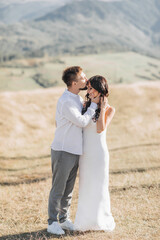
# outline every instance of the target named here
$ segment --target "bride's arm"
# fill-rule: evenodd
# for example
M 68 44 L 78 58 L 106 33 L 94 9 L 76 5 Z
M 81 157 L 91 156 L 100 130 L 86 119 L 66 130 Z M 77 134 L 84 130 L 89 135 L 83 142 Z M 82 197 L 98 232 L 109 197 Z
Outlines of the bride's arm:
M 110 106 L 108 106 L 108 101 L 106 97 L 102 103 L 102 99 L 101 102 L 101 110 L 100 115 L 97 121 L 97 133 L 101 133 L 110 123 L 115 113 L 115 108 L 114 108 Z
M 99 117 L 97 121 L 97 133 L 101 133 L 105 128 L 106 124 L 105 123 L 105 108 L 101 108 L 100 116 Z
M 115 113 L 115 108 L 113 107 L 109 107 L 109 109 L 107 109 L 105 117 L 106 126 L 108 126 L 110 123 Z

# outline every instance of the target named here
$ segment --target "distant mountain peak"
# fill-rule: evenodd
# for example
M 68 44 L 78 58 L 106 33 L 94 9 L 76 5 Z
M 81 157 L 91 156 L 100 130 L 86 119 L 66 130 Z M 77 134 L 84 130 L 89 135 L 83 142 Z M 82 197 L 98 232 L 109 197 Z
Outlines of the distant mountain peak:
M 78 21 L 76 15 L 81 15 L 85 17 L 85 18 L 89 18 L 94 15 L 95 13 L 98 17 L 103 18 L 105 14 L 104 6 L 108 3 L 98 0 L 76 0 L 78 1 L 73 1 L 63 6 L 55 11 L 53 11 L 40 18 L 36 19 L 36 21 L 43 21 L 47 20 L 54 21 L 58 20 L 67 22 Z
M 0 21 L 4 20 L 3 17 L 13 25 L 8 27 L 0 24 L 0 35 L 1 55 L 11 53 L 29 56 L 43 56 L 43 54 L 55 55 L 62 54 L 80 54 L 96 53 L 104 51 L 126 51 L 130 50 L 158 57 L 160 56 L 160 51 L 159 47 L 160 41 L 160 22 L 159 18 L 160 14 L 160 4 L 159 0 L 124 0 L 120 1 L 90 0 L 63 0 L 58 0 L 59 3 L 64 3 L 63 6 L 51 7 L 44 8 L 44 4 L 36 4 L 32 5 L 31 3 L 20 7 L 12 8 L 0 8 Z M 18 24 L 14 24 L 15 18 L 17 18 Z M 19 20 L 25 20 L 25 22 L 18 23 Z

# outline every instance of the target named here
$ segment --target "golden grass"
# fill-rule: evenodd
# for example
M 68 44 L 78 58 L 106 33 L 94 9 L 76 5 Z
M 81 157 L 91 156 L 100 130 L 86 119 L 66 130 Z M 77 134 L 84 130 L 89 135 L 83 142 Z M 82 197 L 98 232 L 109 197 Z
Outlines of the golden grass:
M 113 233 L 95 232 L 89 232 L 82 234 L 74 233 L 74 236 L 71 235 L 63 237 L 62 239 L 154 239 L 158 240 L 158 229 L 159 225 L 158 221 L 159 217 L 159 191 L 158 187 L 139 187 L 126 190 L 121 190 L 111 193 L 112 212 L 115 218 L 116 224 L 116 228 Z M 46 237 L 51 236 L 51 240 L 56 238 L 46 233 L 47 205 L 48 196 L 51 183 L 51 179 L 43 182 L 28 184 L 22 184 L 17 186 L 1 187 L 1 204 L 0 208 L 2 221 L 0 234 L 10 237 L 10 239 L 23 239 L 24 233 L 37 232 L 43 233 Z M 74 219 L 77 205 L 77 201 L 78 183 L 76 183 L 72 204 L 71 218 Z M 19 233 L 21 238 L 17 238 Z M 35 240 L 36 234 L 33 234 Z
M 89 240 L 106 240 L 110 239 L 117 240 L 158 240 L 160 236 L 159 228 L 160 218 L 159 212 L 160 204 L 160 173 L 159 175 L 160 164 L 159 160 L 160 152 L 160 86 L 157 82 L 148 84 L 116 85 L 111 86 L 109 103 L 116 107 L 116 114 L 107 132 L 107 141 L 110 153 L 110 188 L 112 212 L 116 222 L 116 228 L 114 232 L 110 233 L 101 232 L 71 233 L 67 232 L 67 234 L 59 239 L 72 240 Z M 53 139 L 55 127 L 54 124 L 56 102 L 64 89 L 59 87 L 53 89 L 17 92 L 18 93 L 5 92 L 0 94 L 0 140 L 2 144 L 0 146 L 0 204 L 0 239 L 21 239 L 33 240 L 52 239 L 56 239 L 57 237 L 46 232 L 47 222 L 47 213 L 48 197 L 51 185 L 50 150 L 50 145 Z M 78 196 L 78 175 L 73 196 L 71 211 L 71 218 L 73 221 L 76 212 Z

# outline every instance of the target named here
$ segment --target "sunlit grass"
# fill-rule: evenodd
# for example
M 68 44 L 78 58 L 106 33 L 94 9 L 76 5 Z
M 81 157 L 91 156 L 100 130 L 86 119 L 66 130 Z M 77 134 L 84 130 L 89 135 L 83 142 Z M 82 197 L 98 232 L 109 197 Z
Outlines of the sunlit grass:
M 160 86 L 153 82 L 149 84 L 114 85 L 110 86 L 110 92 L 109 103 L 115 107 L 116 113 L 114 118 L 107 132 L 107 142 L 110 154 L 110 187 L 112 212 L 116 222 L 116 228 L 113 233 L 97 232 L 90 231 L 85 233 L 68 233 L 60 239 L 71 240 L 86 240 L 90 239 L 105 240 L 109 239 L 118 240 L 158 240 L 160 235 L 158 231 L 159 227 L 159 197 L 160 177 L 159 173 L 160 165 L 159 161 L 160 151 L 160 104 L 159 106 Z M 55 239 L 58 237 L 50 235 L 46 232 L 47 222 L 47 213 L 48 197 L 51 186 L 50 145 L 54 137 L 55 123 L 55 111 L 57 100 L 64 90 L 64 88 L 61 87 L 44 90 L 27 91 L 12 93 L 14 92 L 5 92 L 0 94 L 0 140 L 1 142 L 0 149 L 0 231 L 1 239 L 24 239 L 30 240 Z M 71 211 L 71 219 L 74 221 L 77 206 L 78 196 L 78 183 L 79 177 L 77 176 L 73 197 Z

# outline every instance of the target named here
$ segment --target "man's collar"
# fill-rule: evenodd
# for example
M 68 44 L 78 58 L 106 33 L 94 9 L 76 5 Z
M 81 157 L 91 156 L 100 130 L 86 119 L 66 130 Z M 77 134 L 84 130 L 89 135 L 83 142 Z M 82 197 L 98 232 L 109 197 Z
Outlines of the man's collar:
M 65 89 L 65 93 L 66 93 L 71 96 L 76 97 L 80 95 L 76 94 L 75 94 L 71 92 L 67 89 Z

